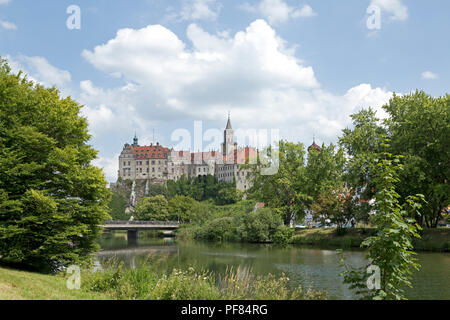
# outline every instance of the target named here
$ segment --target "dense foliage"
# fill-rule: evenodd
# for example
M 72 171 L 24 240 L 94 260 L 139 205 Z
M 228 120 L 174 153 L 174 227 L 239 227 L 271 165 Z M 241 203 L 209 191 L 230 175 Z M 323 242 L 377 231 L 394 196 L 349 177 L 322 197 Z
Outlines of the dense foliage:
M 331 189 L 326 193 L 321 193 L 311 207 L 314 216 L 316 220 L 321 221 L 325 225 L 328 219 L 330 224 L 335 224 L 338 229 L 340 229 L 354 217 L 354 208 L 356 207 L 355 200 L 353 193 L 343 189 L 335 189 Z
M 402 155 L 403 170 L 399 174 L 399 182 L 396 189 L 404 202 L 410 194 L 423 194 L 426 200 L 421 210 L 421 215 L 415 217 L 420 224 L 427 227 L 435 228 L 442 217 L 443 210 L 450 205 L 450 190 L 449 186 L 450 168 L 450 95 L 434 98 L 422 92 L 417 92 L 413 94 L 402 96 L 394 96 L 384 108 L 389 115 L 385 122 L 390 142 L 389 152 L 398 155 Z
M 218 205 L 232 204 L 242 199 L 242 195 L 236 188 L 236 184 L 218 181 L 214 176 L 210 175 L 193 179 L 187 178 L 183 175 L 179 180 L 175 181 L 171 180 L 167 182 L 168 197 L 171 198 L 177 195 L 190 197 L 198 201 L 213 200 Z
M 87 143 L 90 137 L 87 130 L 88 125 L 86 119 L 80 116 L 81 105 L 69 98 L 61 98 L 57 89 L 44 87 L 29 81 L 20 74 L 12 74 L 9 67 L 4 61 L 0 61 L 0 254 L 2 261 L 40 269 L 46 269 L 75 262 L 87 261 L 92 253 L 98 249 L 96 241 L 101 232 L 100 224 L 108 218 L 107 205 L 110 197 L 102 171 L 89 163 L 96 158 L 97 152 Z
M 418 233 L 420 227 L 414 218 L 419 212 L 421 205 L 419 201 L 423 200 L 423 195 L 409 196 L 402 205 L 399 200 L 400 196 L 395 190 L 395 185 L 399 182 L 398 172 L 403 167 L 399 162 L 399 155 L 391 160 L 392 154 L 384 152 L 385 158 L 378 163 L 378 169 L 375 173 L 374 177 L 378 186 L 382 186 L 376 194 L 375 213 L 373 221 L 377 228 L 376 234 L 364 240 L 361 246 L 367 248 L 367 257 L 369 264 L 360 270 L 348 266 L 344 274 L 345 282 L 351 284 L 350 288 L 354 289 L 365 298 L 374 299 L 405 299 L 403 292 L 404 287 L 411 285 L 410 279 L 412 269 L 418 270 L 419 266 L 413 256 L 413 237 L 420 237 Z M 368 287 L 369 273 L 374 267 L 379 268 L 379 278 L 375 280 L 373 287 Z
M 450 148 L 450 95 L 435 98 L 418 91 L 409 95 L 399 96 L 395 95 L 383 108 L 388 117 L 382 121 L 377 118 L 373 110 L 363 110 L 352 116 L 353 122 L 353 129 L 345 129 L 339 141 L 349 156 L 346 181 L 360 196 L 364 200 L 372 199 L 377 191 L 382 186 L 377 186 L 374 177 L 376 170 L 376 161 L 379 155 L 383 151 L 381 146 L 385 138 L 389 138 L 390 144 L 387 151 L 395 155 L 402 155 L 402 162 L 404 169 L 399 174 L 397 189 L 403 203 L 410 194 L 424 194 L 426 202 L 422 209 L 422 215 L 415 217 L 421 226 L 436 227 L 450 201 L 450 190 L 448 183 L 450 172 Z
M 158 195 L 153 197 L 146 197 L 141 199 L 137 206 L 135 210 L 134 215 L 135 220 L 144 220 L 165 221 L 169 221 L 169 207 L 168 202 L 165 197 L 161 195 Z
M 294 220 L 302 221 L 305 215 L 305 210 L 311 208 L 312 203 L 316 200 L 321 193 L 328 192 L 332 187 L 342 186 L 345 161 L 342 150 L 335 150 L 335 146 L 331 145 L 327 146 L 323 145 L 320 150 L 311 149 L 307 155 L 304 147 L 302 143 L 294 143 L 283 141 L 279 141 L 279 150 L 269 150 L 267 153 L 269 157 L 277 159 L 278 170 L 275 174 L 269 175 L 260 174 L 259 167 L 255 167 L 251 176 L 253 182 L 253 186 L 249 191 L 249 198 L 264 202 L 269 207 L 280 215 L 287 226 Z
M 131 216 L 125 212 L 126 210 L 127 204 L 128 202 L 125 197 L 121 194 L 117 192 L 112 192 L 112 194 L 111 199 L 108 206 L 110 210 L 110 215 L 113 220 L 128 220 Z
M 283 222 L 279 214 L 268 208 L 261 208 L 255 211 L 253 201 L 242 201 L 236 204 L 225 206 L 219 206 L 209 203 L 199 203 L 195 209 L 203 213 L 202 216 L 194 217 L 192 225 L 185 226 L 179 232 L 179 237 L 190 237 L 198 240 L 219 241 L 238 241 L 264 243 L 267 242 L 287 243 L 292 235 L 293 229 L 283 226 Z

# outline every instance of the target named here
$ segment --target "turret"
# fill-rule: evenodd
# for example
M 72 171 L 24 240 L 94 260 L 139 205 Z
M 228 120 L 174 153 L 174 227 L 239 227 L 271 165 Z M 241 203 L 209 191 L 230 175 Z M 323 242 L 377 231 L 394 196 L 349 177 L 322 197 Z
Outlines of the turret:
M 310 152 L 313 148 L 317 151 L 320 151 L 321 149 L 315 142 L 315 136 L 313 136 L 313 141 L 312 145 L 308 147 L 308 152 Z
M 235 145 L 234 138 L 234 132 L 232 128 L 230 117 L 230 112 L 228 115 L 228 119 L 227 123 L 226 128 L 224 131 L 224 142 L 222 145 L 222 149 L 223 155 L 228 155 L 232 157 L 234 154 Z M 228 159 L 226 160 L 230 160 L 232 159 Z

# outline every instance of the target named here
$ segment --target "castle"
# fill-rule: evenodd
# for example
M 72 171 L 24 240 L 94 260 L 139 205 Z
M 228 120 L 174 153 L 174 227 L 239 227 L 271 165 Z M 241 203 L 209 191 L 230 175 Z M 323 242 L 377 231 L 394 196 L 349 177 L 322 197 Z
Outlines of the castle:
M 162 184 L 169 180 L 177 180 L 184 176 L 190 178 L 195 178 L 212 175 L 219 181 L 230 182 L 236 181 L 236 188 L 240 190 L 246 190 L 250 187 L 249 174 L 249 169 L 242 168 L 241 165 L 246 163 L 250 160 L 256 160 L 257 154 L 257 150 L 252 147 L 240 147 L 235 143 L 234 132 L 231 124 L 230 115 L 228 119 L 224 134 L 224 140 L 221 151 L 201 152 L 179 151 L 173 149 L 169 149 L 159 144 L 147 146 L 139 146 L 138 139 L 135 134 L 133 145 L 125 144 L 119 158 L 119 166 L 118 177 L 124 180 L 146 180 L 152 183 L 157 183 Z

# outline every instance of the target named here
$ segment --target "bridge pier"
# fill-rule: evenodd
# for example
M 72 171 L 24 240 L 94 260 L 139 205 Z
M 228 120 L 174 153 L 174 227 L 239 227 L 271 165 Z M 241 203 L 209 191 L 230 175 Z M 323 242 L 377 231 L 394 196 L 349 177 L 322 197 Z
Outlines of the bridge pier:
M 137 230 L 128 230 L 127 233 L 127 239 L 128 245 L 137 245 L 138 243 L 139 235 L 139 231 Z

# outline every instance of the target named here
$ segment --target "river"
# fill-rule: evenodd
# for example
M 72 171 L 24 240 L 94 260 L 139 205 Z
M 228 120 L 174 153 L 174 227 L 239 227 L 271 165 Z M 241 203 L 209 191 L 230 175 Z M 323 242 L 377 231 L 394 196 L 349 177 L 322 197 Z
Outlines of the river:
M 267 244 L 187 242 L 177 241 L 173 238 L 159 238 L 149 237 L 147 233 L 142 234 L 137 244 L 128 245 L 125 233 L 113 232 L 103 236 L 101 240 L 102 249 L 99 255 L 100 263 L 113 257 L 124 262 L 126 266 L 133 267 L 139 263 L 148 263 L 159 270 L 170 272 L 173 268 L 186 269 L 191 266 L 198 270 L 203 269 L 222 274 L 229 268 L 247 268 L 256 274 L 264 275 L 270 273 L 278 276 L 284 274 L 288 277 L 291 287 L 300 284 L 305 288 L 311 287 L 321 290 L 326 290 L 329 299 L 355 299 L 355 295 L 342 282 L 342 278 L 338 275 L 342 270 L 339 264 L 340 257 L 336 253 L 335 247 L 330 249 L 311 247 L 289 246 L 282 246 Z M 407 289 L 407 298 L 412 299 L 450 299 L 450 253 L 419 253 L 417 257 L 421 266 L 421 270 L 413 273 L 413 289 Z M 360 266 L 365 264 L 365 253 L 359 250 L 346 250 L 345 255 L 349 264 Z

